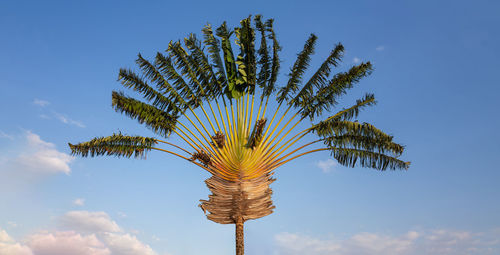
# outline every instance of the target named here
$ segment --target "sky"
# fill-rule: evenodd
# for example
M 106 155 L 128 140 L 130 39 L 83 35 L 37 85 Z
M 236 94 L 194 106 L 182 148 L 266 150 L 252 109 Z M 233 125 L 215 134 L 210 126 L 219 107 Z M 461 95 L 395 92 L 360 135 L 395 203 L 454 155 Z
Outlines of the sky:
M 365 61 L 371 61 L 375 69 L 371 76 L 364 79 L 342 99 L 344 108 L 367 92 L 375 94 L 378 104 L 362 113 L 359 118 L 395 136 L 396 141 L 407 146 L 402 158 L 412 162 L 408 171 L 377 171 L 372 169 L 343 167 L 330 158 L 328 152 L 312 154 L 278 168 L 272 185 L 275 213 L 245 224 L 245 254 L 300 255 L 333 255 L 500 254 L 500 173 L 497 162 L 500 138 L 498 59 L 500 55 L 500 5 L 498 1 L 217 1 L 0 1 L 0 255 L 50 254 L 133 255 L 234 254 L 234 226 L 217 224 L 208 220 L 198 206 L 199 200 L 208 198 L 209 192 L 203 181 L 210 175 L 192 164 L 160 152 L 151 152 L 145 160 L 108 157 L 92 158 L 72 157 L 68 145 L 119 132 L 134 135 L 154 136 L 151 131 L 128 117 L 115 112 L 111 106 L 111 91 L 124 89 L 117 81 L 119 67 L 136 68 L 134 62 L 138 53 L 151 60 L 157 51 L 165 51 L 169 41 L 182 39 L 189 33 L 199 33 L 208 22 L 216 26 L 225 21 L 232 27 L 252 13 L 275 19 L 275 30 L 281 45 L 281 69 L 278 84 L 286 84 L 286 75 L 310 33 L 318 35 L 318 44 L 310 67 L 318 67 L 336 43 L 345 45 L 343 68 Z

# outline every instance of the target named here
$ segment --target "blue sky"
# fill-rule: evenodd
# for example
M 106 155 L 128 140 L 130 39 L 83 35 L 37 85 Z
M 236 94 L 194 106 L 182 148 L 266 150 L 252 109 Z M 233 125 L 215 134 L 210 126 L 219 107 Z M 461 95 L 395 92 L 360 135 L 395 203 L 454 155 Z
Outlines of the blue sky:
M 372 61 L 376 70 L 342 99 L 346 106 L 367 92 L 375 93 L 378 103 L 359 117 L 394 135 L 407 148 L 403 158 L 412 162 L 409 171 L 379 172 L 370 169 L 342 167 L 329 160 L 329 153 L 316 153 L 277 169 L 272 198 L 277 208 L 272 215 L 246 224 L 246 254 L 314 254 L 500 254 L 500 172 L 497 165 L 500 121 L 498 111 L 500 39 L 500 4 L 495 1 L 297 1 L 254 1 L 242 3 L 235 1 L 192 1 L 188 3 L 163 1 L 2 1 L 0 5 L 0 174 L 0 254 L 171 254 L 234 254 L 234 226 L 217 224 L 207 220 L 197 205 L 210 194 L 203 181 L 210 176 L 195 166 L 165 154 L 154 152 L 145 160 L 106 158 L 71 158 L 67 145 L 120 131 L 128 134 L 153 135 L 148 129 L 111 109 L 111 90 L 123 90 L 116 80 L 120 66 L 133 68 L 137 52 L 148 58 L 167 47 L 169 41 L 181 39 L 191 32 L 198 33 L 207 22 L 216 26 L 225 20 L 232 26 L 250 14 L 259 14 L 276 20 L 275 29 L 282 47 L 279 83 L 286 83 L 286 74 L 310 33 L 315 33 L 319 38 L 311 70 L 318 66 L 336 42 L 342 42 L 346 48 L 344 67 L 363 61 Z

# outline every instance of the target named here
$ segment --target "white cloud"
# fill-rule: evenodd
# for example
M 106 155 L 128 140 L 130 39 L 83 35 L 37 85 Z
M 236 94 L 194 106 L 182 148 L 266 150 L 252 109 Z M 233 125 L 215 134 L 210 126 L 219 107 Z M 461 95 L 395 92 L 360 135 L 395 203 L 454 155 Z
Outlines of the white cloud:
M 67 229 L 76 230 L 80 232 L 120 232 L 122 231 L 116 222 L 111 219 L 107 213 L 103 212 L 76 211 L 71 211 L 63 215 L 59 220 L 62 226 Z
M 32 235 L 28 239 L 27 244 L 36 255 L 110 255 L 111 253 L 104 243 L 99 240 L 98 239 L 95 234 L 84 235 L 71 231 L 66 231 L 64 232 L 58 232 L 52 233 L 46 232 L 42 232 Z
M 13 239 L 9 236 L 5 230 L 1 230 L 0 228 L 0 242 L 13 242 Z
M 84 206 L 85 202 L 85 199 L 81 198 L 78 198 L 73 201 L 73 205 L 80 206 Z
M 331 172 L 335 166 L 339 165 L 338 164 L 337 162 L 331 159 L 328 159 L 323 161 L 321 160 L 316 163 L 317 168 L 318 167 L 325 173 Z
M 157 254 L 151 249 L 151 247 L 139 241 L 136 237 L 128 234 L 105 233 L 102 237 L 105 242 L 112 252 L 112 254 L 129 255 L 153 255 Z
M 85 128 L 86 126 L 80 121 L 76 121 L 72 119 L 71 119 L 64 115 L 59 113 L 54 112 L 54 116 L 60 121 L 65 124 L 73 125 L 81 128 Z
M 70 155 L 59 151 L 54 144 L 43 140 L 36 134 L 26 130 L 23 136 L 16 137 L 13 141 L 13 146 L 6 147 L 5 149 L 9 149 L 2 152 L 3 155 L 0 158 L 0 190 L 6 189 L 10 192 L 14 189 L 18 188 L 52 174 L 58 174 L 62 173 L 67 174 L 71 173 L 70 163 L 75 159 Z
M 395 236 L 373 233 L 362 233 L 356 234 L 346 239 L 338 239 L 332 238 L 322 239 L 299 234 L 285 233 L 281 233 L 275 236 L 276 250 L 274 254 L 279 255 L 283 254 L 290 255 L 306 254 L 313 255 L 404 255 L 434 254 L 439 255 L 487 255 L 499 254 L 500 250 L 500 231 L 490 231 L 486 233 L 473 233 L 464 231 L 442 230 L 423 231 L 419 232 L 411 231 L 399 236 Z
M 20 170 L 41 174 L 49 174 L 62 173 L 69 174 L 71 171 L 69 164 L 75 159 L 73 157 L 65 153 L 59 151 L 55 149 L 55 145 L 51 143 L 43 141 L 40 136 L 29 131 L 26 134 L 26 138 L 28 145 L 22 153 L 18 155 L 16 159 L 14 159 L 16 168 L 21 168 Z
M 43 107 L 44 107 L 50 104 L 50 102 L 43 100 L 38 99 L 34 99 L 33 104 Z
M 17 242 L 10 237 L 4 230 L 0 229 L 0 255 L 107 255 L 158 255 L 149 245 L 143 243 L 132 234 L 123 232 L 121 228 L 104 212 L 70 211 L 58 219 L 66 230 L 46 231 L 40 231 L 25 238 L 23 243 Z
M 0 255 L 33 255 L 33 254 L 30 248 L 14 241 L 7 233 L 5 230 L 0 229 Z
M 16 222 L 10 221 L 7 222 L 7 223 L 10 227 L 14 228 L 18 226 Z
M 385 46 L 381 45 L 377 47 L 376 48 L 377 51 L 381 51 L 385 50 Z
M 359 63 L 361 61 L 360 58 L 356 57 L 354 57 L 352 61 L 354 61 L 352 62 L 356 64 Z

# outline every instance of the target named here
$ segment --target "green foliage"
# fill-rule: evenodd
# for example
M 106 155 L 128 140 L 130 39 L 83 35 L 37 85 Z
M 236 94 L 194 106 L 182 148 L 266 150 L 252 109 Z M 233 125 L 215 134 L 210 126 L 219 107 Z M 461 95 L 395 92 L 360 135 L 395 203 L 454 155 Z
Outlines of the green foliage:
M 156 133 L 163 136 L 168 137 L 175 128 L 175 126 L 178 116 L 171 115 L 166 112 L 147 104 L 129 97 L 124 96 L 123 93 L 113 91 L 112 96 L 112 105 L 117 112 L 125 113 L 130 117 L 138 120 L 140 124 L 144 123 Z
M 239 75 L 237 81 L 237 86 L 243 85 L 243 90 L 247 90 L 249 94 L 254 94 L 256 81 L 256 69 L 255 42 L 255 32 L 251 25 L 251 16 L 250 18 L 245 19 L 240 22 L 242 28 L 235 28 L 235 33 L 238 40 L 236 42 L 240 49 L 240 53 L 237 58 L 236 64 L 238 65 L 238 69 Z
M 168 112 L 174 111 L 175 112 L 180 112 L 179 102 L 173 101 L 163 95 L 155 90 L 133 72 L 130 70 L 120 69 L 119 76 L 119 80 L 123 86 L 130 88 L 143 94 L 144 98 L 151 102 L 153 106 L 157 107 L 161 110 L 164 110 Z
M 180 42 L 170 42 L 167 50 L 174 61 L 174 65 L 176 66 L 177 70 L 180 70 L 181 75 L 187 78 L 189 82 L 188 83 L 193 93 L 195 98 L 204 99 L 209 99 L 209 96 L 205 90 L 205 88 L 198 79 L 198 75 L 196 73 L 196 67 L 191 55 L 187 53 L 185 49 L 182 46 Z
M 345 166 L 352 167 L 359 165 L 363 167 L 367 167 L 376 169 L 381 170 L 385 170 L 388 168 L 393 170 L 400 169 L 406 169 L 410 166 L 410 162 L 405 162 L 394 157 L 388 156 L 381 153 L 369 151 L 355 149 L 335 148 L 331 148 L 331 153 L 332 157 L 336 159 L 339 163 Z
M 263 25 L 260 15 L 255 15 L 255 25 L 261 36 L 260 47 L 257 52 L 259 57 L 258 64 L 260 68 L 260 71 L 258 75 L 257 82 L 262 89 L 265 86 L 269 79 L 271 74 L 271 59 L 269 55 L 266 37 L 266 28 L 264 23 Z
M 335 75 L 329 82 L 327 86 L 323 87 L 310 99 L 308 104 L 303 105 L 301 112 L 304 117 L 314 118 L 321 115 L 325 111 L 329 111 L 338 103 L 337 98 L 344 94 L 364 77 L 370 75 L 372 70 L 373 70 L 370 61 L 353 67 L 347 72 L 339 73 Z
M 159 70 L 160 69 L 145 59 L 139 54 L 136 62 L 141 69 L 145 77 L 149 78 L 153 82 L 157 84 L 158 92 L 148 86 L 146 91 L 148 94 L 152 94 L 156 96 L 157 94 L 164 95 L 166 94 L 169 95 L 168 101 L 177 106 L 178 107 L 168 106 L 175 110 L 175 113 L 180 112 L 184 112 L 189 106 L 189 105 L 173 86 L 169 83 L 165 77 Z M 140 85 L 147 83 L 143 82 L 142 81 Z M 136 86 L 136 82 L 133 83 L 133 85 Z M 157 106 L 157 104 L 153 104 L 153 106 Z M 144 91 L 143 94 L 147 95 Z M 129 70 L 128 73 L 132 73 Z M 137 89 L 134 87 L 135 90 L 139 90 Z M 162 110 L 165 108 L 161 108 Z
M 356 100 L 356 104 L 350 108 L 344 109 L 340 111 L 336 114 L 326 119 L 325 121 L 349 120 L 355 118 L 359 115 L 359 111 L 364 108 L 370 106 L 372 106 L 376 104 L 375 98 L 373 94 L 367 94 L 361 99 Z
M 126 136 L 119 133 L 111 136 L 94 138 L 90 141 L 81 143 L 74 145 L 69 143 L 69 146 L 72 152 L 72 155 L 78 155 L 84 157 L 92 156 L 91 157 L 103 155 L 110 155 L 120 157 L 125 157 L 129 158 L 133 156 L 137 158 L 145 158 L 146 152 L 151 150 L 153 145 L 157 143 L 156 139 L 147 137 L 135 136 Z
M 306 108 L 312 98 L 314 94 L 314 89 L 318 90 L 324 88 L 327 84 L 328 80 L 332 67 L 337 67 L 343 55 L 344 49 L 343 45 L 337 44 L 328 57 L 316 72 L 310 79 L 302 88 L 300 92 L 289 103 L 296 108 Z
M 241 86 L 237 88 L 237 75 L 236 62 L 233 53 L 231 43 L 229 38 L 233 34 L 227 28 L 225 21 L 216 31 L 217 36 L 221 37 L 221 46 L 224 56 L 224 60 L 226 71 L 227 81 L 227 85 L 225 91 L 228 98 L 238 98 L 242 96 L 243 92 Z
M 141 94 L 147 102 L 139 101 L 120 92 L 112 92 L 112 105 L 115 110 L 143 123 L 159 135 L 167 137 L 177 128 L 177 120 L 188 111 L 193 111 L 208 101 L 223 99 L 224 106 L 227 98 L 233 105 L 233 99 L 238 99 L 245 95 L 255 95 L 260 88 L 260 103 L 274 96 L 279 105 L 285 103 L 303 119 L 308 118 L 312 121 L 337 107 L 339 97 L 343 95 L 363 78 L 371 74 L 373 69 L 370 62 L 362 63 L 351 67 L 348 71 L 332 74 L 333 69 L 339 66 L 344 52 L 344 46 L 339 43 L 335 45 L 330 53 L 313 75 L 303 85 L 302 80 L 311 60 L 317 39 L 315 35 L 311 34 L 290 70 L 287 83 L 276 92 L 276 87 L 280 66 L 279 52 L 281 48 L 278 42 L 273 26 L 274 19 L 263 20 L 260 15 L 256 15 L 253 20 L 251 16 L 240 21 L 240 26 L 230 30 L 225 22 L 214 31 L 209 24 L 202 29 L 203 41 L 199 40 L 195 34 L 190 34 L 182 41 L 170 42 L 165 53 L 158 52 L 152 63 L 139 54 L 136 61 L 142 75 L 128 69 L 120 69 L 118 79 L 124 87 L 131 89 Z M 359 123 L 353 120 L 357 118 L 361 110 L 376 103 L 374 94 L 367 94 L 350 107 L 343 109 L 311 126 L 307 131 L 317 135 L 334 157 L 343 165 L 352 166 L 358 165 L 375 168 L 380 170 L 401 168 L 406 169 L 410 164 L 397 159 L 403 153 L 404 147 L 392 141 L 393 137 L 367 123 Z M 132 142 L 134 137 L 126 137 L 119 134 L 104 138 L 96 138 L 89 142 L 70 146 L 73 152 L 83 155 L 117 155 L 122 156 L 141 155 L 142 151 L 134 151 L 133 148 L 145 149 L 150 147 L 133 147 Z M 261 142 L 266 122 L 265 116 L 260 116 L 248 137 L 246 147 L 255 148 Z M 220 149 L 224 148 L 226 136 L 218 130 L 215 136 L 210 136 L 212 144 Z M 209 165 L 204 152 L 198 151 L 195 158 L 205 165 Z M 233 45 L 240 49 L 237 58 L 233 50 Z
M 281 88 L 277 97 L 277 101 L 280 103 L 291 98 L 295 92 L 299 89 L 299 85 L 302 79 L 302 77 L 309 65 L 310 60 L 311 56 L 314 52 L 315 43 L 318 37 L 313 34 L 311 34 L 309 38 L 306 42 L 302 51 L 298 55 L 289 75 L 289 80 L 286 86 Z
M 271 74 L 269 82 L 267 86 L 263 88 L 263 91 L 262 96 L 265 97 L 269 97 L 275 90 L 275 83 L 276 83 L 279 72 L 280 66 L 280 62 L 278 53 L 281 49 L 281 48 L 277 40 L 276 35 L 273 28 L 273 19 L 270 19 L 266 21 L 266 26 L 267 30 L 270 34 L 269 39 L 273 40 L 273 56 L 271 70 Z
M 210 24 L 209 24 L 203 28 L 202 31 L 204 35 L 204 44 L 207 45 L 209 55 L 210 59 L 213 63 L 213 68 L 215 66 L 218 83 L 221 87 L 221 91 L 223 91 L 222 86 L 225 86 L 227 82 L 223 62 L 220 56 L 220 41 L 214 37 L 212 28 Z
M 203 47 L 201 42 L 197 39 L 195 34 L 190 34 L 189 37 L 185 38 L 185 44 L 191 54 L 191 58 L 192 60 L 191 65 L 194 66 L 196 74 L 199 80 L 202 85 L 206 89 L 209 96 L 209 100 L 220 96 L 222 91 L 222 85 L 219 80 L 214 71 L 209 61 L 209 57 L 203 52 Z
M 197 97 L 190 87 L 176 70 L 172 62 L 172 60 L 169 56 L 167 57 L 160 53 L 157 53 L 155 61 L 157 68 L 167 80 L 169 80 L 173 83 L 174 87 L 173 86 L 174 91 L 168 91 L 172 95 L 176 96 L 178 95 L 188 102 L 187 104 L 193 108 L 195 108 L 202 104 L 201 98 Z
M 383 140 L 392 141 L 393 136 L 389 135 L 378 129 L 374 126 L 368 123 L 360 123 L 356 121 L 341 120 L 329 119 L 312 126 L 311 128 L 319 137 L 339 136 L 347 134 L 368 137 L 376 139 Z

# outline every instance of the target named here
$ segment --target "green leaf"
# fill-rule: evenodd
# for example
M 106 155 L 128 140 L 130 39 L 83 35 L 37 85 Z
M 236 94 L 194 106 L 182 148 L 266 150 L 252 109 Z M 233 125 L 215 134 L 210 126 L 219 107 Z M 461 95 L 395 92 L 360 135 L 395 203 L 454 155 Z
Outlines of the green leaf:
M 226 94 L 230 99 L 235 97 L 235 99 L 239 98 L 239 93 L 233 93 L 233 90 L 236 90 L 236 86 L 237 70 L 231 45 L 230 41 L 230 37 L 232 33 L 227 30 L 226 21 L 216 30 L 216 35 L 221 38 L 221 46 L 224 56 L 224 60 L 225 64 L 227 81 Z
M 92 157 L 104 155 L 130 158 L 132 156 L 139 158 L 145 158 L 146 152 L 151 150 L 153 145 L 157 143 L 156 139 L 148 137 L 136 136 L 126 136 L 119 133 L 106 137 L 99 137 L 95 138 L 90 141 L 81 143 L 74 145 L 70 143 L 68 144 L 71 150 L 72 155 L 79 155 L 83 157 L 91 156 Z
M 144 123 L 156 133 L 163 136 L 168 137 L 175 128 L 177 121 L 178 116 L 171 115 L 155 107 L 126 96 L 119 92 L 113 91 L 112 96 L 112 105 L 117 112 L 125 113 L 130 117 L 138 120 L 140 124 Z
M 330 54 L 317 71 L 303 87 L 299 93 L 290 101 L 290 104 L 297 108 L 300 107 L 307 107 L 311 100 L 313 96 L 313 91 L 314 89 L 318 90 L 324 88 L 327 84 L 328 80 L 332 67 L 337 67 L 343 55 L 344 49 L 343 45 L 339 43 L 333 49 Z
M 368 63 L 361 63 L 360 65 L 354 66 L 347 72 L 337 74 L 330 80 L 328 85 L 320 89 L 313 98 L 311 98 L 307 105 L 307 109 L 302 111 L 303 116 L 309 116 L 310 118 L 314 118 L 314 116 L 319 116 L 325 111 L 327 111 L 334 107 L 338 102 L 337 101 L 338 97 L 346 93 L 348 89 L 352 88 L 354 84 L 358 83 L 363 77 L 370 75 L 373 69 L 371 63 L 367 62 Z
M 311 34 L 309 38 L 306 42 L 302 51 L 298 55 L 289 75 L 289 80 L 286 86 L 282 87 L 279 92 L 277 99 L 278 102 L 281 103 L 286 100 L 288 101 L 298 89 L 298 85 L 301 83 L 302 77 L 309 65 L 311 55 L 314 53 L 314 49 L 317 38 L 314 34 Z
M 355 149 L 337 148 L 329 148 L 332 156 L 334 158 L 341 164 L 348 167 L 354 167 L 358 165 L 363 167 L 367 167 L 376 169 L 384 171 L 388 168 L 393 170 L 400 169 L 406 170 L 410 166 L 410 162 L 406 162 L 394 157 L 388 156 L 381 153 L 374 152 Z

